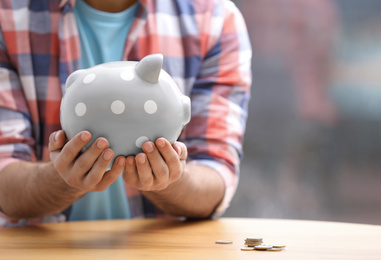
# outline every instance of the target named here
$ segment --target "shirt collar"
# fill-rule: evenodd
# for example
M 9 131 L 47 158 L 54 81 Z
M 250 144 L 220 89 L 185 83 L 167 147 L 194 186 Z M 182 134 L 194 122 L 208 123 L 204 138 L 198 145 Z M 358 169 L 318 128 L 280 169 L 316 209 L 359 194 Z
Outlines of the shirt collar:
M 62 8 L 67 4 L 69 3 L 73 8 L 75 5 L 76 0 L 61 0 L 61 1 L 59 5 L 60 8 Z M 146 6 L 147 4 L 147 0 L 136 0 L 142 4 L 140 5 Z

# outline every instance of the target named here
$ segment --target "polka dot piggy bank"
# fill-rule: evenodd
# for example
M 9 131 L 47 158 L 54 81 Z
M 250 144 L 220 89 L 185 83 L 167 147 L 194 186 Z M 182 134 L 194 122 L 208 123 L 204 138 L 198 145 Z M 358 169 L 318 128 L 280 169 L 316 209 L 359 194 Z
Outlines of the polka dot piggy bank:
M 162 68 L 163 58 L 162 54 L 153 54 L 145 57 L 140 62 L 130 61 L 120 61 L 101 64 L 87 69 L 75 71 L 67 79 L 65 87 L 66 91 L 61 103 L 61 125 L 69 140 L 82 130 L 89 130 L 93 136 L 91 140 L 84 150 L 99 137 L 104 137 L 109 141 L 110 147 L 115 153 L 115 157 L 119 155 L 135 155 L 141 151 L 141 145 L 148 140 L 154 141 L 159 137 L 165 137 L 171 144 L 177 139 L 183 128 L 190 120 L 190 99 L 182 94 L 173 80 Z

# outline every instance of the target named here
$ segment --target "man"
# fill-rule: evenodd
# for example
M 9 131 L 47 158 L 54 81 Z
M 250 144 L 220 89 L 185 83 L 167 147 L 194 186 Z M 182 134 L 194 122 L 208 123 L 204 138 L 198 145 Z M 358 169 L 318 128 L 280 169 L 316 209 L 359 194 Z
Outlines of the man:
M 0 4 L 0 128 L 1 159 L 0 164 L 0 209 L 8 221 L 22 223 L 25 218 L 28 222 L 117 218 L 149 217 L 166 214 L 191 218 L 204 218 L 221 215 L 230 202 L 237 184 L 249 95 L 251 51 L 244 23 L 236 7 L 229 1 L 158 1 L 148 0 L 134 1 L 120 0 L 106 1 L 30 1 L 26 2 L 3 0 Z M 99 138 L 83 153 L 79 152 L 91 138 L 91 132 L 83 131 L 68 142 L 59 122 L 59 104 L 64 91 L 63 85 L 69 74 L 78 69 L 104 62 L 120 59 L 125 60 L 138 60 L 151 53 L 162 53 L 164 57 L 164 68 L 174 79 L 183 93 L 190 96 L 192 103 L 192 118 L 181 134 L 179 141 L 172 145 L 162 138 L 144 143 L 140 154 L 125 158 L 119 155 L 108 172 L 107 168 L 114 154 L 105 138 Z

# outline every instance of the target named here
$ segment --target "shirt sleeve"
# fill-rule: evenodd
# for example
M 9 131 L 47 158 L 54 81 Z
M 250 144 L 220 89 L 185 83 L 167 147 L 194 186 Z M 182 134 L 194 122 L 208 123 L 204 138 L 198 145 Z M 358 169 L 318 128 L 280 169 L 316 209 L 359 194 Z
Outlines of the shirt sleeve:
M 12 65 L 12 61 L 16 60 L 15 55 L 11 55 L 8 53 L 5 41 L 5 34 L 11 35 L 13 33 L 9 31 L 4 33 L 0 26 L 0 171 L 10 163 L 19 160 L 32 160 L 35 158 L 34 149 L 34 140 L 32 136 L 32 128 L 30 116 L 26 99 L 25 99 L 20 78 Z
M 191 121 L 184 129 L 182 137 L 188 147 L 189 163 L 206 165 L 217 171 L 223 179 L 225 186 L 225 196 L 211 217 L 217 217 L 223 214 L 229 205 L 235 193 L 239 179 L 240 161 L 243 155 L 242 147 L 246 124 L 248 102 L 250 97 L 251 75 L 251 47 L 245 23 L 240 12 L 231 1 L 221 1 L 224 6 L 216 6 L 211 19 L 209 35 L 205 41 L 208 46 L 201 68 L 190 95 L 192 101 L 191 105 L 192 113 Z

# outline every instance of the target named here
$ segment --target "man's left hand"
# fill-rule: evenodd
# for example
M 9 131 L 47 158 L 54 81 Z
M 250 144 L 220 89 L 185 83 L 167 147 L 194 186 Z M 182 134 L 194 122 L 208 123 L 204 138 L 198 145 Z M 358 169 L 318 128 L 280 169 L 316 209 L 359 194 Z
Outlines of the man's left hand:
M 187 149 L 184 143 L 176 142 L 172 145 L 164 138 L 158 138 L 155 142 L 147 141 L 142 145 L 143 153 L 140 153 L 135 156 L 128 156 L 126 159 L 125 170 L 123 176 L 125 182 L 129 185 L 141 191 L 158 191 L 166 189 L 171 184 L 177 181 L 182 177 L 186 163 L 187 155 Z

